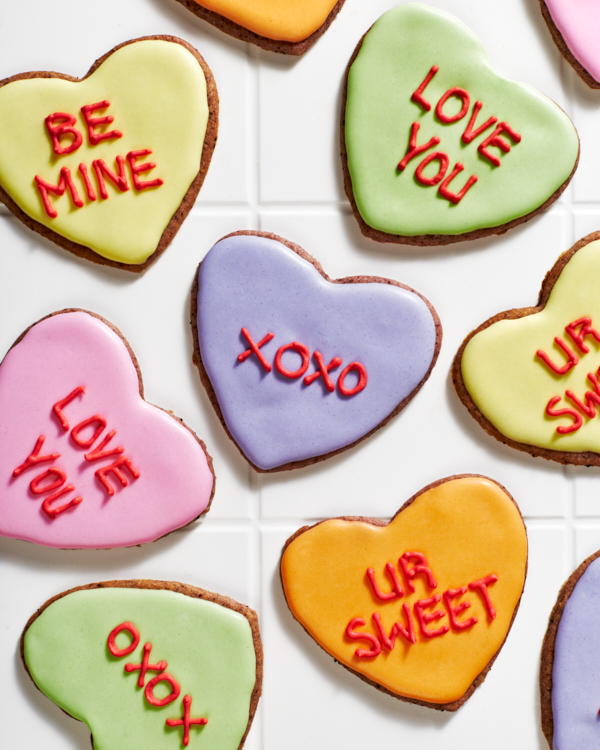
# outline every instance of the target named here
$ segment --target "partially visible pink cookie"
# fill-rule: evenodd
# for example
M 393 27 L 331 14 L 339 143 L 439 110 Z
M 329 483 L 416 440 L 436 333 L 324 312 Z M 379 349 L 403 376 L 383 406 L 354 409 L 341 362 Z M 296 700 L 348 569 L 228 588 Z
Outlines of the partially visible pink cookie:
M 345 0 L 254 0 L 177 0 L 185 7 L 196 15 L 232 37 L 255 44 L 264 49 L 284 54 L 301 55 L 308 49 L 324 34 L 343 6 Z
M 209 509 L 214 490 L 213 463 L 200 439 L 175 416 L 144 401 L 141 377 L 135 357 L 118 330 L 93 313 L 71 309 L 55 313 L 35 323 L 14 343 L 0 367 L 0 535 L 58 548 L 106 548 L 131 546 L 153 541 L 189 523 Z
M 600 47 L 598 40 L 600 29 L 600 4 L 595 0 L 540 0 L 542 13 L 554 41 L 560 52 L 586 84 L 592 88 L 600 88 Z

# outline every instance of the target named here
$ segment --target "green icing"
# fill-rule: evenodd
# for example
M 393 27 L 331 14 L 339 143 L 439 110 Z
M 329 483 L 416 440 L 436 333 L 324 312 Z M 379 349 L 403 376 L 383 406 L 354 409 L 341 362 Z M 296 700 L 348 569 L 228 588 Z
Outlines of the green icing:
M 71 82 L 56 78 L 35 78 L 16 81 L 0 88 L 0 184 L 27 215 L 68 239 L 88 247 L 105 258 L 130 264 L 141 264 L 155 251 L 163 232 L 199 171 L 204 139 L 209 115 L 205 75 L 196 58 L 180 44 L 157 40 L 147 40 L 127 45 L 109 56 L 93 75 L 81 82 Z M 161 178 L 164 185 L 139 191 L 133 189 L 129 164 L 124 163 L 130 190 L 121 193 L 107 177 L 108 199 L 100 198 L 92 161 L 103 158 L 110 170 L 117 172 L 116 156 L 143 149 L 150 149 L 153 154 L 138 159 L 136 164 L 155 163 L 155 168 L 138 176 L 143 181 Z M 75 127 L 83 136 L 83 144 L 72 154 L 55 156 L 44 119 L 55 112 L 65 112 L 77 117 Z M 34 180 L 36 175 L 54 185 L 58 185 L 61 167 L 68 167 L 84 206 L 77 208 L 72 204 L 68 188 L 63 196 L 50 195 L 50 201 L 59 216 L 51 219 L 46 212 Z M 110 102 L 108 109 L 92 112 L 92 117 L 114 116 L 113 123 L 96 127 L 98 134 L 113 129 L 122 132 L 122 138 L 105 140 L 91 147 L 80 107 L 105 100 Z M 98 199 L 89 202 L 78 166 L 84 162 Z M 69 136 L 60 140 L 66 147 L 71 141 Z
M 183 717 L 182 699 L 187 693 L 192 696 L 191 717 L 207 717 L 207 725 L 190 727 L 189 749 L 237 750 L 248 723 L 250 700 L 256 677 L 256 660 L 251 627 L 244 616 L 226 607 L 166 590 L 119 589 L 107 588 L 80 591 L 64 596 L 46 608 L 27 631 L 24 646 L 25 661 L 36 684 L 48 697 L 69 714 L 87 724 L 93 736 L 94 750 L 165 750 L 182 748 L 182 727 L 166 728 L 165 719 Z M 138 671 L 129 674 L 124 671 L 125 663 L 141 664 L 143 644 L 152 643 L 150 662 L 167 661 L 167 670 L 181 685 L 181 694 L 174 702 L 159 708 L 151 706 L 144 698 L 144 689 L 137 687 Z M 140 632 L 140 644 L 133 653 L 121 658 L 112 657 L 107 647 L 107 636 L 119 623 L 131 621 Z M 124 649 L 132 640 L 126 632 L 117 636 L 117 645 Z M 169 686 L 162 682 L 154 691 L 158 699 L 167 696 Z M 158 673 L 147 672 L 146 684 Z
M 578 156 L 578 138 L 573 124 L 556 104 L 530 87 L 507 80 L 494 73 L 480 40 L 454 16 L 416 3 L 408 3 L 386 12 L 366 34 L 357 57 L 349 71 L 345 134 L 348 164 L 354 196 L 360 214 L 368 225 L 386 233 L 410 236 L 428 234 L 460 234 L 482 228 L 498 226 L 536 210 L 569 178 Z M 423 158 L 436 150 L 449 154 L 448 177 L 457 161 L 466 167 L 448 187 L 458 193 L 473 173 L 479 179 L 457 206 L 438 196 L 437 187 L 420 185 L 413 174 Z M 500 158 L 501 167 L 495 167 L 478 153 L 477 146 L 495 130 L 491 127 L 466 146 L 460 139 L 469 121 L 476 101 L 484 103 L 476 121 L 475 129 L 493 115 L 509 124 L 523 139 L 517 144 L 503 134 L 512 151 L 506 154 L 493 147 L 489 151 Z M 457 123 L 443 124 L 435 117 L 435 108 L 442 95 L 453 86 L 465 89 L 471 97 L 467 115 Z M 420 123 L 416 144 L 424 144 L 437 134 L 441 143 L 411 161 L 402 173 L 396 167 L 407 151 L 412 122 Z M 428 113 L 410 99 L 434 64 L 440 68 L 423 94 L 433 107 Z M 461 102 L 452 96 L 442 110 L 449 115 L 459 112 Z M 434 160 L 423 173 L 430 178 L 437 173 L 439 162 Z

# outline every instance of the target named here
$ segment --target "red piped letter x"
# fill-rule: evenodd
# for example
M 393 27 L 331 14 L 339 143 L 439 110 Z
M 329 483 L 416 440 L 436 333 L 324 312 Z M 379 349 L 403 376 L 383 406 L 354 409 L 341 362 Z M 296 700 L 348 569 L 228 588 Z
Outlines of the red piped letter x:
M 238 362 L 243 362 L 254 353 L 257 357 L 262 366 L 266 372 L 270 372 L 272 368 L 259 350 L 262 346 L 270 341 L 275 336 L 270 331 L 257 345 L 246 328 L 242 328 L 241 332 L 248 342 L 251 348 L 238 355 Z
M 183 745 L 187 747 L 189 740 L 189 728 L 191 724 L 200 725 L 206 725 L 209 719 L 203 718 L 191 718 L 190 715 L 192 699 L 191 695 L 186 695 L 183 699 L 184 714 L 183 719 L 167 719 L 166 722 L 167 726 L 174 727 L 183 725 Z

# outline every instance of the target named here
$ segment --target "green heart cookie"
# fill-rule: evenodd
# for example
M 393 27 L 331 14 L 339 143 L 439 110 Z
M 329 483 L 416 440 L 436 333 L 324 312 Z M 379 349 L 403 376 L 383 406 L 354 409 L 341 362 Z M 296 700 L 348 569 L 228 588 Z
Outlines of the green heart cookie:
M 417 3 L 408 3 L 386 12 L 364 36 L 348 72 L 345 112 L 346 189 L 364 233 L 378 240 L 420 244 L 440 244 L 487 235 L 498 233 L 525 220 L 560 194 L 570 179 L 578 160 L 579 144 L 576 130 L 564 112 L 548 98 L 526 85 L 510 81 L 494 73 L 480 40 L 454 16 Z

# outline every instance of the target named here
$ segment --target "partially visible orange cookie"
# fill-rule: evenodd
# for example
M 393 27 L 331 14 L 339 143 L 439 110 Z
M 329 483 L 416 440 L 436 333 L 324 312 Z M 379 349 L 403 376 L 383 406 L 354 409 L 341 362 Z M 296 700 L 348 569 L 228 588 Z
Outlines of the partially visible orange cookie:
M 344 0 L 177 0 L 185 7 L 200 18 L 207 21 L 225 33 L 241 40 L 253 43 L 266 50 L 293 55 L 301 55 L 315 43 L 328 28 L 344 4 Z
M 402 700 L 441 710 L 456 711 L 483 681 L 503 645 L 518 609 L 527 571 L 527 539 L 524 523 L 514 500 L 501 485 L 483 476 L 465 475 L 441 479 L 410 498 L 388 525 L 377 518 L 334 518 L 300 530 L 287 541 L 281 561 L 281 574 L 285 595 L 292 614 L 324 650 L 365 681 Z

